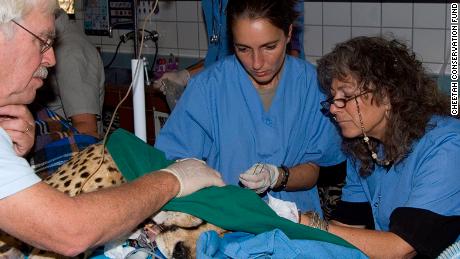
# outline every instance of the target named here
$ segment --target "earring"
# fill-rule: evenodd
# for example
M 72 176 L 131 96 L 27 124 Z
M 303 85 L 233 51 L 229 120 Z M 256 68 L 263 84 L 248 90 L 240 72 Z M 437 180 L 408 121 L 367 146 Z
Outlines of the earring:
M 388 119 L 390 116 L 390 110 L 388 109 L 386 110 L 385 111 L 385 117 Z

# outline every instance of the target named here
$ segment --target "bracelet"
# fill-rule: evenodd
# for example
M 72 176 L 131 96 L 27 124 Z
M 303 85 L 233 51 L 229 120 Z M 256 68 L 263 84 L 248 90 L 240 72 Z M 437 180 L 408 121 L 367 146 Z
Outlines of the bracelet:
M 287 183 L 289 178 L 290 172 L 287 166 L 281 165 L 280 167 L 283 171 L 283 175 L 282 173 L 283 178 L 279 186 L 273 190 L 278 191 L 282 191 L 286 189 Z
M 329 222 L 323 219 L 322 219 L 318 213 L 314 211 L 310 211 L 302 214 L 305 215 L 309 218 L 309 222 L 308 226 L 319 229 L 324 231 L 328 231 Z

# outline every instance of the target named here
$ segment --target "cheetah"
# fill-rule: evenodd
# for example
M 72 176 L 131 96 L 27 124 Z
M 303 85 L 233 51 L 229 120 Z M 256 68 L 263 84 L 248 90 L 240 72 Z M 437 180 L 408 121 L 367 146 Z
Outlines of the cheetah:
M 67 194 L 72 197 L 81 193 L 85 193 L 94 191 L 103 188 L 118 186 L 125 182 L 125 180 L 108 151 L 104 147 L 104 159 L 98 170 L 102 155 L 103 144 L 95 144 L 88 147 L 75 155 L 67 162 L 60 167 L 56 172 L 45 179 L 45 182 L 56 189 Z
M 54 188 L 72 197 L 79 194 L 84 193 L 91 192 L 99 189 L 118 186 L 126 182 L 107 149 L 101 144 L 93 144 L 80 152 L 73 155 L 71 159 L 60 167 L 56 172 L 45 179 L 45 182 Z M 221 235 L 226 231 L 191 215 L 180 212 L 166 211 L 160 213 L 154 214 L 148 224 L 143 229 L 153 237 L 160 251 L 168 258 L 195 258 L 196 252 L 196 241 L 202 232 L 210 230 L 214 230 Z M 10 248 L 5 244 L 0 254 L 0 258 L 13 258 L 8 256 L 13 253 L 15 258 L 24 258 L 21 252 L 24 244 L 19 249 L 18 242 Z M 46 259 L 57 258 L 61 259 L 70 258 L 50 252 L 33 249 L 28 258 L 33 259 Z M 7 240 L 6 234 L 0 232 L 0 246 L 3 240 Z M 88 253 L 81 255 L 77 258 L 85 258 Z M 104 159 L 101 164 L 102 150 Z

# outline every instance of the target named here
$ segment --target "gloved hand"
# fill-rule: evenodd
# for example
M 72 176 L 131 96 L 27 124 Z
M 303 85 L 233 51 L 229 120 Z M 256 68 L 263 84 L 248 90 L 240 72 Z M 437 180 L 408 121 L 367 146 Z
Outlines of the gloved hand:
M 167 72 L 162 75 L 160 79 L 156 80 L 153 85 L 154 89 L 158 89 L 163 92 L 166 96 L 167 91 L 176 92 L 179 90 L 182 92 L 187 83 L 190 78 L 190 74 L 187 69 L 183 69 L 175 72 Z M 168 80 L 173 83 L 172 85 L 182 89 L 167 89 L 167 84 L 166 80 Z
M 279 171 L 277 167 L 270 164 L 266 164 L 256 163 L 244 173 L 239 175 L 239 179 L 242 184 L 248 188 L 253 189 L 257 193 L 261 193 L 265 192 L 269 188 L 274 188 L 278 180 L 279 175 Z
M 180 197 L 188 195 L 203 188 L 211 186 L 223 186 L 225 185 L 219 173 L 213 169 L 206 165 L 204 161 L 198 159 L 192 158 L 178 160 L 174 163 L 164 169 L 161 169 L 161 171 L 165 171 L 170 173 L 177 177 L 180 185 L 180 190 L 176 197 Z

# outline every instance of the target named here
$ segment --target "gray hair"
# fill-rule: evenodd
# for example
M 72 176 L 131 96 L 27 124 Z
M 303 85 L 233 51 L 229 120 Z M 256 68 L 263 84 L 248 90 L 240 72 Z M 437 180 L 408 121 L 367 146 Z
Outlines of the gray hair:
M 58 7 L 56 0 L 0 0 L 0 28 L 4 35 L 8 38 L 12 37 L 13 32 L 12 27 L 11 20 L 21 20 L 29 14 L 31 10 L 36 7 L 40 9 L 44 14 L 48 14 L 52 15 Z

